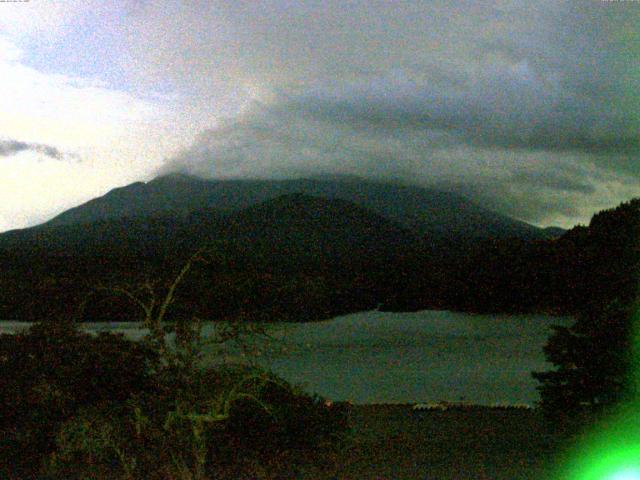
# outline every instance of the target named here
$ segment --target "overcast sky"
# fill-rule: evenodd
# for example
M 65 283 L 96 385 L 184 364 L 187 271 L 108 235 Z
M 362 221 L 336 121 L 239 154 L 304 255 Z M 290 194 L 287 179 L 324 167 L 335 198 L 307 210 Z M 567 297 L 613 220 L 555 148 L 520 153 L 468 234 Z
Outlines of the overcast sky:
M 588 0 L 563 1 L 395 0 L 282 0 L 174 1 L 32 0 L 27 3 L 0 3 L 0 231 L 31 225 L 118 186 L 174 170 L 210 177 L 288 177 L 341 172 L 451 188 L 499 211 L 536 224 L 569 226 L 588 221 L 592 213 L 640 194 L 640 2 Z

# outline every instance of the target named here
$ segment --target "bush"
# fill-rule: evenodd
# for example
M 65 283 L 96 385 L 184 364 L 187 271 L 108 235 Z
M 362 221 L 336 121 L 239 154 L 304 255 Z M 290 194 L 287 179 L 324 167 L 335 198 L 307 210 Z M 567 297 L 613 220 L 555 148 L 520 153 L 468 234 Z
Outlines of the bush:
M 3 413 L 0 419 L 0 464 L 18 471 L 31 472 L 38 468 L 46 456 L 53 451 L 55 435 L 60 426 L 82 407 L 109 402 L 122 402 L 139 392 L 150 389 L 151 380 L 147 373 L 147 365 L 154 360 L 154 355 L 140 344 L 128 341 L 119 335 L 105 333 L 95 336 L 80 332 L 72 324 L 52 322 L 48 324 L 38 323 L 25 332 L 0 335 L 0 407 Z
M 339 405 L 333 406 L 319 398 L 303 394 L 275 377 L 259 370 L 224 367 L 202 371 L 188 394 L 183 385 L 177 389 L 159 389 L 166 394 L 143 394 L 127 402 L 126 406 L 114 404 L 86 408 L 64 424 L 57 437 L 57 448 L 48 466 L 48 474 L 55 479 L 109 478 L 136 479 L 178 479 L 235 478 L 256 476 L 258 470 L 267 475 L 290 473 L 306 459 L 314 459 L 317 452 L 327 453 L 345 439 L 348 432 L 348 411 Z
M 195 263 L 204 261 L 199 251 L 184 265 L 162 298 L 157 295 L 152 284 L 146 283 L 136 290 L 120 288 L 114 291 L 136 303 L 143 312 L 142 325 L 150 331 L 141 342 L 135 343 L 116 335 L 102 334 L 96 337 L 80 332 L 69 323 L 38 324 L 25 333 L 0 337 L 0 407 L 12 413 L 2 418 L 2 452 L 5 477 L 34 478 L 39 465 L 43 465 L 48 479 L 156 479 L 259 478 L 274 472 L 290 477 L 300 458 L 315 458 L 342 444 L 348 430 L 348 412 L 298 391 L 282 380 L 255 367 L 223 365 L 205 370 L 200 364 L 203 342 L 200 320 L 182 320 L 168 324 L 164 319 L 176 297 L 177 288 Z M 237 322 L 228 328 L 220 328 L 210 341 L 218 345 L 231 340 L 243 342 L 246 334 L 252 330 L 245 322 Z M 167 338 L 167 333 L 175 334 L 171 343 Z

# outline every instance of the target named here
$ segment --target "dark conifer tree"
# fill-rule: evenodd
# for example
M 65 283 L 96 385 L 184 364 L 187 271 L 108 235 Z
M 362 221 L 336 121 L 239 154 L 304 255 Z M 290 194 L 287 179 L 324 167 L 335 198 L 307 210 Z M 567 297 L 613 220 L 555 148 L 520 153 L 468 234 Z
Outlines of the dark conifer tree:
M 596 411 L 636 396 L 633 367 L 635 350 L 634 342 L 637 329 L 634 320 L 637 316 L 640 257 L 640 199 L 635 199 L 611 210 L 600 212 L 594 216 L 581 243 L 580 275 L 569 285 L 576 290 L 579 299 L 575 324 L 570 327 L 556 327 L 544 350 L 548 360 L 555 365 L 555 369 L 547 372 L 534 372 L 533 376 L 541 383 L 539 387 L 543 407 L 550 415 L 569 414 L 582 410 Z

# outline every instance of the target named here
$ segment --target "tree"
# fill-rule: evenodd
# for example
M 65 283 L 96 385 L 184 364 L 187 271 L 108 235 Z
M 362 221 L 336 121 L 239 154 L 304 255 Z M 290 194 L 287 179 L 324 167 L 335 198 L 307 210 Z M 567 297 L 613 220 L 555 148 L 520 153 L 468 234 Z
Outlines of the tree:
M 581 232 L 580 272 L 567 287 L 577 291 L 578 304 L 575 323 L 570 327 L 556 326 L 544 350 L 548 361 L 555 365 L 555 369 L 547 372 L 534 372 L 533 376 L 540 382 L 541 405 L 548 415 L 555 417 L 580 411 L 597 412 L 624 401 L 635 398 L 637 388 L 634 369 L 635 355 L 635 320 L 638 304 L 638 274 L 640 270 L 640 199 L 636 199 L 595 215 L 586 231 Z M 576 261 L 567 257 L 568 262 Z
M 597 412 L 633 397 L 635 388 L 632 375 L 633 357 L 633 307 L 614 301 L 600 311 L 586 312 L 578 315 L 576 322 L 570 327 L 555 326 L 553 334 L 544 349 L 547 360 L 556 366 L 555 370 L 544 372 L 534 372 L 533 376 L 540 382 L 541 405 L 548 415 L 553 416 L 572 415 L 582 410 Z
M 153 384 L 136 395 L 119 402 L 86 405 L 61 425 L 55 438 L 56 446 L 45 467 L 50 478 L 66 480 L 88 478 L 207 480 L 211 478 L 239 478 L 242 470 L 250 478 L 259 478 L 252 470 L 289 454 L 288 461 L 270 467 L 282 470 L 289 476 L 296 463 L 295 451 L 306 448 L 305 456 L 337 446 L 348 428 L 346 406 L 336 408 L 318 397 L 311 397 L 274 375 L 254 365 L 239 365 L 224 361 L 208 367 L 201 362 L 205 344 L 223 345 L 231 340 L 249 346 L 245 338 L 264 331 L 241 318 L 217 325 L 206 340 L 202 335 L 202 322 L 196 316 L 188 320 L 183 314 L 170 321 L 168 313 L 178 298 L 178 290 L 195 265 L 211 261 L 202 249 L 189 259 L 164 289 L 150 281 L 132 287 L 104 288 L 112 294 L 125 297 L 140 309 L 143 327 L 150 331 L 139 343 L 155 353 L 157 359 L 147 371 Z M 257 465 L 244 465 L 251 458 Z M 229 468 L 236 471 L 225 474 Z

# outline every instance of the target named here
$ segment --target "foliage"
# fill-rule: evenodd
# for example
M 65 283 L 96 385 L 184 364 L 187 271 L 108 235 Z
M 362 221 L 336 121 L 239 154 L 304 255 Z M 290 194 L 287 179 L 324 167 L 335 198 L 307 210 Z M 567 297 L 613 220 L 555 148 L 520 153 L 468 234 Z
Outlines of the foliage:
M 95 336 L 80 332 L 72 324 L 53 322 L 34 324 L 29 330 L 12 335 L 0 335 L 0 407 L 3 413 L 0 422 L 1 447 L 0 452 L 0 463 L 6 466 L 12 465 L 17 469 L 37 468 L 43 457 L 53 451 L 55 434 L 61 424 L 73 416 L 78 409 L 107 402 L 121 402 L 150 387 L 152 382 L 147 372 L 149 364 L 155 361 L 155 354 L 140 344 L 129 342 L 119 335 L 105 333 Z
M 411 246 L 416 239 L 410 232 L 374 213 L 342 201 L 290 195 L 237 212 L 222 219 L 209 209 L 175 217 L 125 218 L 88 224 L 45 227 L 0 236 L 0 318 L 34 321 L 49 317 L 48 312 L 71 315 L 77 304 L 90 294 L 94 285 L 100 283 L 108 289 L 125 284 L 142 285 L 150 278 L 167 287 L 173 280 L 173 272 L 181 268 L 198 245 L 214 243 L 224 261 L 200 268 L 182 282 L 178 301 L 166 319 L 199 317 L 214 320 L 234 318 L 238 315 L 251 316 L 258 320 L 273 319 L 292 321 L 314 320 L 374 307 L 381 301 L 386 275 L 398 253 Z M 114 299 L 107 295 L 93 295 L 83 318 L 94 321 L 129 321 L 135 317 L 135 304 L 122 301 L 113 306 Z M 288 301 L 283 301 L 283 294 L 289 294 Z
M 218 325 L 211 338 L 203 339 L 201 332 L 202 322 L 198 318 L 167 321 L 167 314 L 175 305 L 179 289 L 195 264 L 207 264 L 209 258 L 200 250 L 188 260 L 161 295 L 153 282 L 110 290 L 110 294 L 126 298 L 137 306 L 142 315 L 142 323 L 149 333 L 142 341 L 136 343 L 112 334 L 91 335 L 80 332 L 73 323 L 37 324 L 25 333 L 0 337 L 0 378 L 4 411 L 12 412 L 1 420 L 5 476 L 35 477 L 39 466 L 43 466 L 48 479 L 190 479 L 257 477 L 269 471 L 288 471 L 303 458 L 313 458 L 340 445 L 348 430 L 348 410 L 304 394 L 275 376 L 255 367 L 219 363 L 209 369 L 202 366 L 202 349 L 207 343 L 217 346 L 232 341 L 243 343 L 258 332 L 241 319 Z M 300 449 L 306 453 L 294 456 Z
M 188 399 L 181 388 L 165 392 L 166 396 L 143 396 L 127 403 L 125 407 L 112 405 L 102 409 L 86 409 L 70 420 L 59 432 L 57 449 L 48 465 L 48 473 L 52 478 L 78 479 L 101 475 L 105 478 L 139 479 L 154 478 L 198 479 L 213 478 L 237 478 L 240 473 L 248 474 L 260 465 L 264 466 L 292 451 L 298 454 L 286 465 L 271 465 L 278 470 L 289 471 L 315 451 L 329 452 L 347 432 L 347 411 L 339 406 L 329 406 L 319 399 L 302 394 L 280 380 L 261 371 L 213 370 L 202 371 Z
M 633 309 L 615 303 L 609 305 L 600 312 L 580 315 L 572 327 L 555 327 L 554 332 L 544 349 L 547 359 L 557 367 L 549 372 L 534 372 L 533 376 L 540 382 L 541 405 L 549 417 L 569 417 L 583 411 L 595 413 L 629 399 L 633 396 L 631 372 L 633 347 L 632 342 L 632 319 Z
M 548 372 L 536 372 L 532 375 L 540 382 L 541 404 L 549 416 L 556 417 L 570 415 L 580 411 L 597 412 L 636 397 L 633 365 L 635 316 L 638 305 L 637 297 L 640 266 L 640 199 L 622 204 L 615 209 L 596 214 L 587 230 L 580 231 L 580 238 L 574 237 L 569 240 L 581 243 L 582 265 L 574 284 L 581 302 L 577 307 L 576 322 L 572 327 L 556 327 L 545 348 L 547 358 L 556 368 Z
M 223 217 L 211 209 L 149 217 L 135 217 L 98 221 L 92 224 L 51 226 L 0 235 L 0 318 L 36 321 L 56 314 L 68 317 L 98 282 L 106 289 L 93 295 L 85 310 L 83 320 L 106 321 L 128 321 L 137 316 L 137 306 L 123 297 L 115 300 L 108 290 L 124 285 L 143 286 L 151 278 L 156 289 L 167 288 L 197 245 L 214 242 L 222 261 L 204 265 L 182 282 L 178 297 L 166 320 L 189 319 L 194 315 L 211 320 L 228 320 L 240 316 L 257 320 L 311 321 L 382 306 L 395 312 L 430 308 L 483 312 L 578 314 L 586 303 L 606 303 L 612 292 L 634 288 L 629 276 L 618 274 L 635 263 L 639 251 L 625 247 L 636 237 L 631 228 L 638 201 L 625 203 L 614 212 L 606 211 L 595 215 L 590 226 L 577 226 L 557 239 L 537 240 L 508 238 L 508 229 L 492 238 L 487 235 L 461 235 L 461 231 L 442 226 L 426 237 L 418 226 L 440 212 L 415 202 L 405 203 L 406 213 L 427 207 L 426 216 L 397 224 L 369 211 L 344 202 L 297 195 L 287 195 L 256 205 L 257 198 L 242 204 L 242 208 Z M 381 207 L 395 200 L 387 192 L 375 202 Z M 471 215 L 468 224 L 478 226 L 478 219 Z

